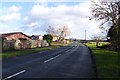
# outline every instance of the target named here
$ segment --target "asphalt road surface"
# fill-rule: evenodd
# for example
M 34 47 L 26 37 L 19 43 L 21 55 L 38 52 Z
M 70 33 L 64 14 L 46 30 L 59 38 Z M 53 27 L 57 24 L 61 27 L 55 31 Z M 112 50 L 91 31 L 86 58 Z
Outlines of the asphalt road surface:
M 16 57 L 3 60 L 2 70 L 3 70 L 2 74 L 3 80 L 5 80 L 13 78 L 96 78 L 96 74 L 93 62 L 89 49 L 84 45 L 77 42 L 75 42 L 71 44 L 70 45 L 58 48 L 59 49 L 49 50 L 33 54 L 31 54 L 23 56 Z

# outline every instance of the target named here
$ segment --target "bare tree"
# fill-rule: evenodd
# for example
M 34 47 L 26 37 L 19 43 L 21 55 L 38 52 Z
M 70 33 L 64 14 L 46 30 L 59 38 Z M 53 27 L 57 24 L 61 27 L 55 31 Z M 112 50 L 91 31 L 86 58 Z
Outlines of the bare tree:
M 49 26 L 46 32 L 49 34 L 54 35 L 56 34 L 56 31 L 54 27 Z
M 64 27 L 60 27 L 57 29 L 57 31 L 58 29 L 57 34 L 59 37 L 59 41 L 67 36 L 70 36 L 71 32 L 69 28 L 66 26 L 62 26 Z
M 49 26 L 47 30 L 47 33 L 53 35 L 55 35 L 59 37 L 58 41 L 62 41 L 65 37 L 70 36 L 71 32 L 69 28 L 67 27 L 69 26 L 65 26 L 59 27 L 58 28 L 56 27 L 57 28 L 53 27 Z
M 107 2 L 101 3 L 103 2 L 99 3 L 101 2 L 97 3 L 94 3 L 96 2 L 92 1 L 92 8 L 91 6 L 92 11 L 92 15 L 93 15 L 91 19 L 100 20 L 102 21 L 102 24 L 100 25 L 104 25 L 106 23 L 112 23 L 114 26 L 117 22 L 118 10 L 118 5 L 115 3 L 110 2 L 112 3 L 108 2 L 110 3 Z
M 98 47 L 100 43 L 99 42 L 104 38 L 100 35 L 93 35 L 92 37 L 92 41 L 93 39 L 96 43 L 96 47 Z
M 106 1 L 97 3 L 93 1 L 92 2 L 92 8 L 91 6 L 92 12 L 92 17 L 89 19 L 93 19 L 98 20 L 102 22 L 101 24 L 102 28 L 101 26 L 102 29 L 107 29 L 111 28 L 110 31 L 111 29 L 110 33 L 111 31 L 112 35 L 110 39 L 111 39 L 111 42 L 113 46 L 119 49 L 120 49 L 120 35 L 119 37 L 120 33 L 120 19 L 119 21 L 120 17 L 120 16 L 117 15 L 120 14 L 120 1 L 114 2 L 104 2 Z M 108 26 L 108 28 L 104 28 L 107 26 L 104 26 L 104 24 L 111 24 L 111 26 Z

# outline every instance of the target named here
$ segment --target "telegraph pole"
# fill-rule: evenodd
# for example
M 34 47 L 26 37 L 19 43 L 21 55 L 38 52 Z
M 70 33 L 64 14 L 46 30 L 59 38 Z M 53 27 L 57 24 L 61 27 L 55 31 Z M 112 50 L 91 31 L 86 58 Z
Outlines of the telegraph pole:
M 85 43 L 86 41 L 86 28 L 85 30 Z

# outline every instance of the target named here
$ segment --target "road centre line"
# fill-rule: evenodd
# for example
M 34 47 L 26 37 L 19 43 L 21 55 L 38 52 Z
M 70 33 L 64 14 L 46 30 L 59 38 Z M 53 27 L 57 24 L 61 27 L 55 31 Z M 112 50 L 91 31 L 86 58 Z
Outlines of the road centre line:
M 64 52 L 69 52 L 69 51 L 78 47 L 79 46 L 73 46 L 75 47 L 71 47 L 73 48 L 66 51 Z
M 71 50 L 68 50 L 64 52 L 69 52 Z
M 48 62 L 60 56 L 62 54 L 60 54 L 56 56 L 44 61 L 44 63 Z
M 6 80 L 16 76 L 25 72 L 26 72 L 26 70 L 22 70 L 22 71 L 16 73 L 7 77 L 2 79 L 2 80 Z M 44 61 L 44 63 L 48 62 L 60 56 L 62 54 L 60 54 L 56 56 Z M 56 52 L 59 53 L 63 51 L 61 51 Z M 69 51 L 72 49 L 68 50 Z M 35 59 L 34 61 L 36 61 Z
M 1 80 L 6 80 L 16 76 L 25 72 L 27 70 L 23 70 L 19 72 L 7 77 Z
M 59 55 L 58 55 L 54 57 L 44 61 L 44 63 L 45 63 L 54 59 L 61 55 L 60 53 Z M 56 52 L 59 53 L 63 51 L 58 51 L 60 52 Z
M 73 48 L 76 48 L 69 52 L 71 53 L 68 54 L 71 54 L 78 49 L 78 46 Z
M 45 58 L 49 56 L 50 55 L 45 55 L 43 56 L 29 61 L 26 61 L 25 63 L 14 66 L 9 69 L 13 69 L 18 67 L 21 66 L 32 63 L 33 62 L 35 62 L 41 60 L 43 58 Z M 68 49 L 69 49 L 68 47 L 67 49 L 58 51 L 59 52 L 55 52 L 55 54 L 61 53 L 62 52 Z M 41 51 L 40 53 L 42 53 Z

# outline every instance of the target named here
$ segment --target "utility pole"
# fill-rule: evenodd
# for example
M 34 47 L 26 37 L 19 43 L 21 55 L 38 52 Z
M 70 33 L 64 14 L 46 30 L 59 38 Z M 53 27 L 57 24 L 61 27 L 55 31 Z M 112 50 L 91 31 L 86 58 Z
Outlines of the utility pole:
M 86 41 L 86 28 L 85 30 L 85 43 Z

